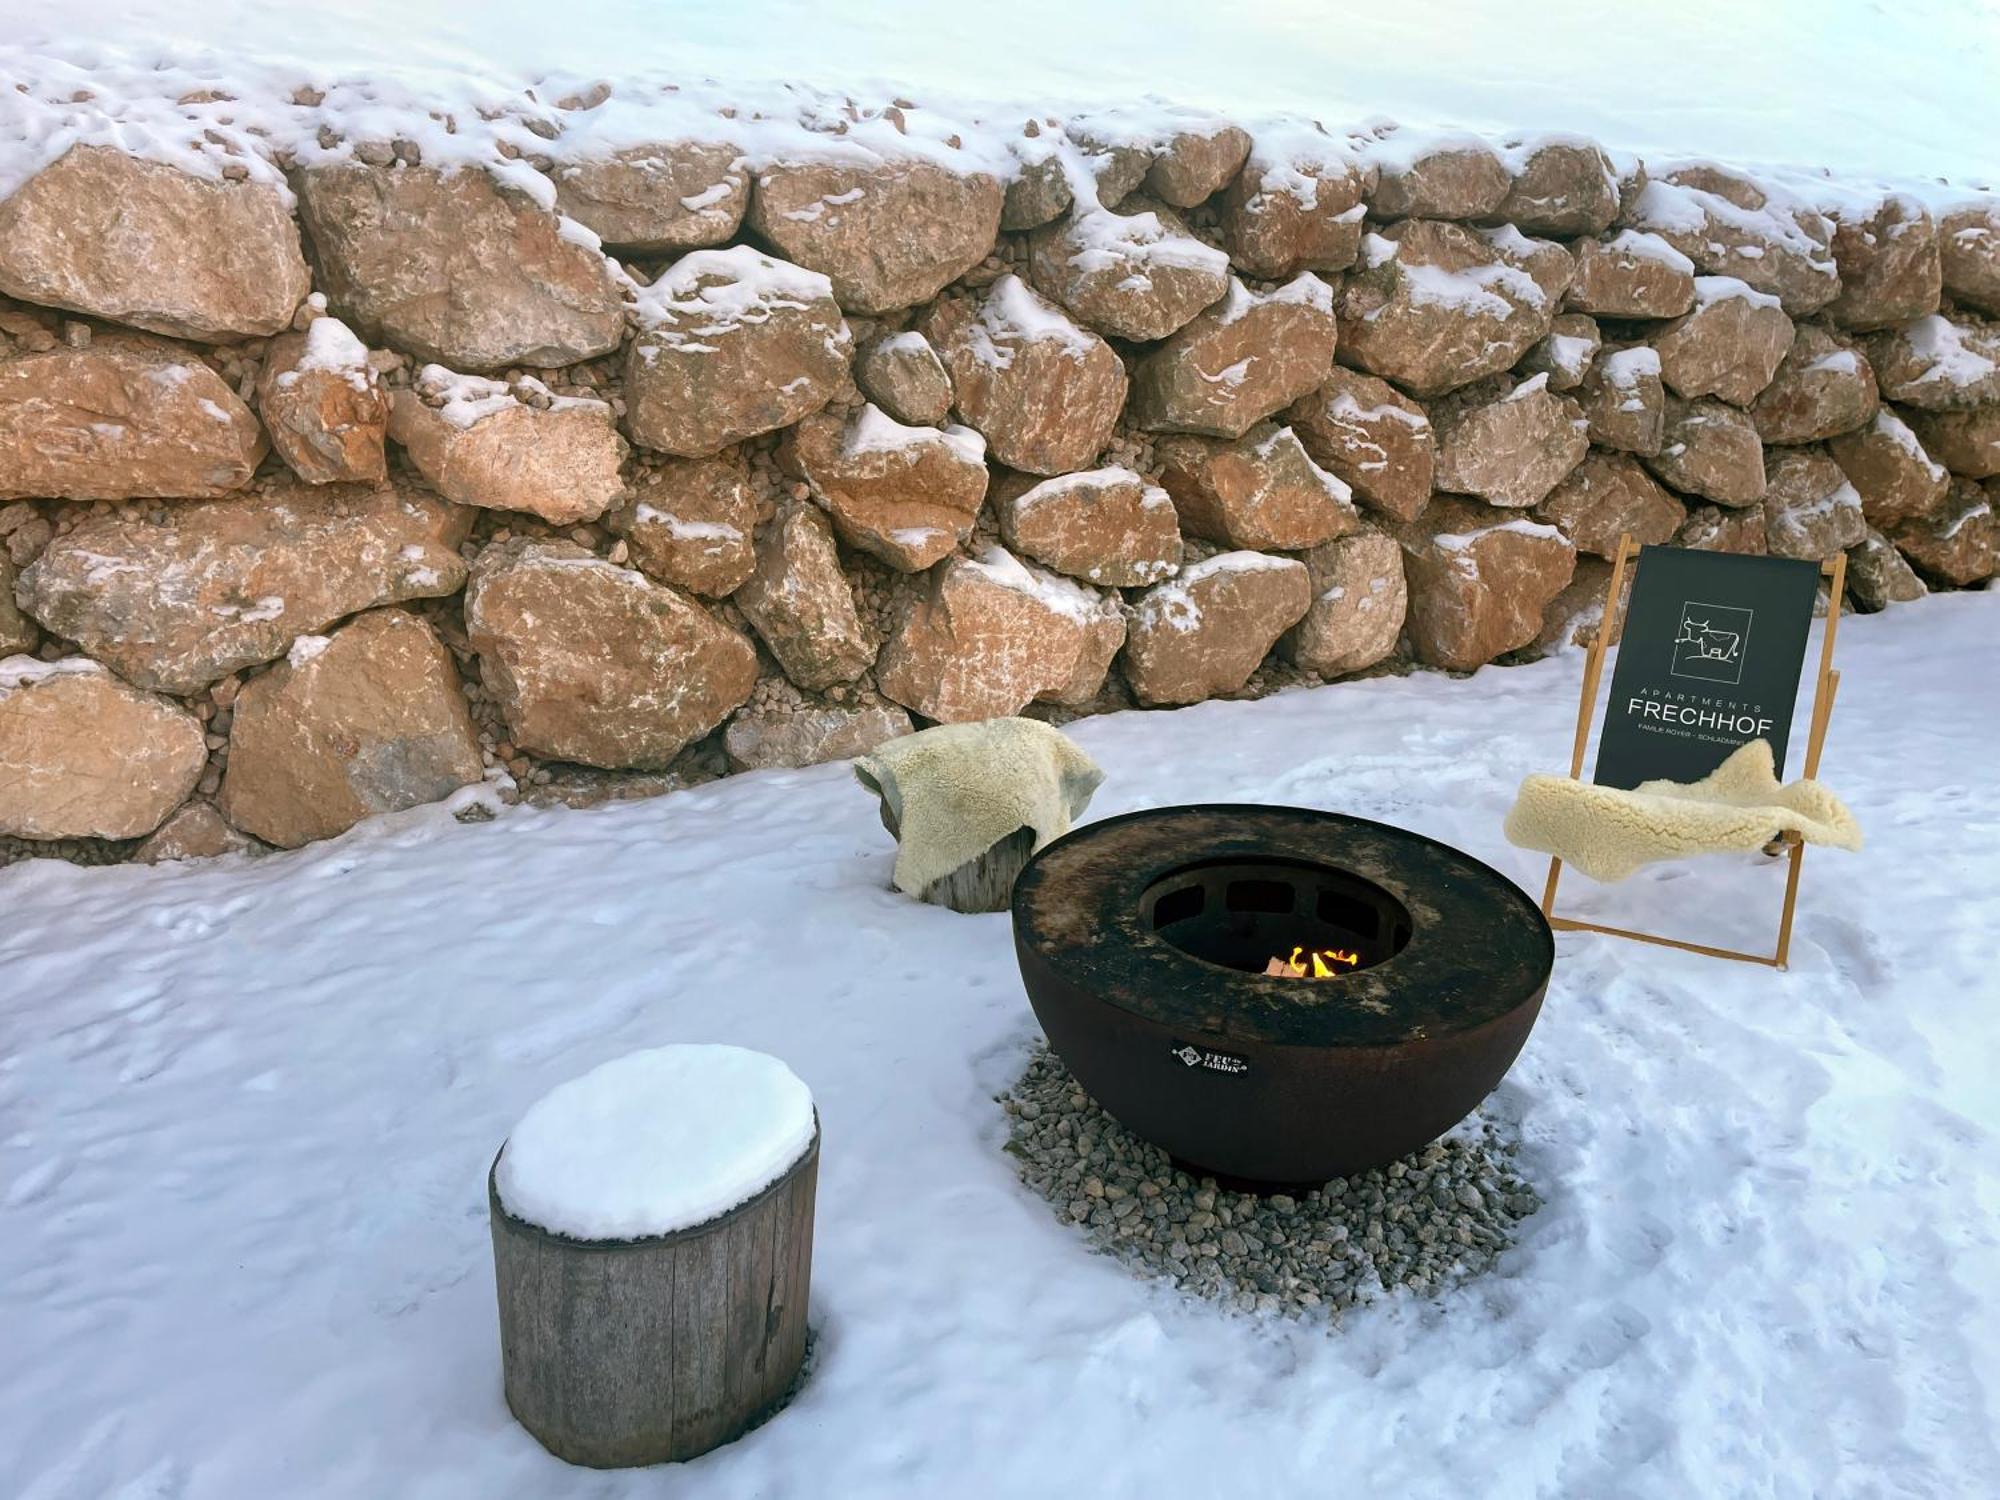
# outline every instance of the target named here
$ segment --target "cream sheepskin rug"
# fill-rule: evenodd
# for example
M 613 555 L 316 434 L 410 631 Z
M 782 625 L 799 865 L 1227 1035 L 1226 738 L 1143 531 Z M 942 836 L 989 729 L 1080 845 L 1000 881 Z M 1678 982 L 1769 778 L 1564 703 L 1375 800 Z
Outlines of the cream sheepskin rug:
M 1034 830 L 1036 849 L 1069 830 L 1104 777 L 1090 756 L 1050 725 L 1023 718 L 1002 718 L 974 723 L 943 725 L 889 741 L 853 762 L 857 779 L 880 796 L 883 823 L 900 840 L 893 884 L 912 896 L 1023 827 Z
M 1705 779 L 1686 784 L 1656 779 L 1628 791 L 1546 774 L 1526 778 L 1504 825 L 1505 836 L 1517 846 L 1552 854 L 1598 881 L 1618 882 L 1648 863 L 1706 853 L 1756 851 L 1782 832 L 1792 831 L 1805 841 L 1853 851 L 1862 847 L 1861 831 L 1846 806 L 1817 780 L 1801 779 L 1781 786 L 1775 776 L 1771 746 L 1762 739 L 1744 744 Z

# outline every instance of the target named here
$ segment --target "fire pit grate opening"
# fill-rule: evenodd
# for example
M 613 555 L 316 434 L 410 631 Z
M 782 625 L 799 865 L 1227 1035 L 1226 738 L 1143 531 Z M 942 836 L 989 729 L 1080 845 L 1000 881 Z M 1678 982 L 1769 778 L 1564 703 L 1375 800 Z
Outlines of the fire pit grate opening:
M 1408 909 L 1387 890 L 1349 871 L 1309 862 L 1267 858 L 1202 861 L 1172 870 L 1147 886 L 1141 897 L 1141 915 L 1149 927 L 1174 948 L 1204 962 L 1239 972 L 1265 974 L 1274 959 L 1293 964 L 1295 971 L 1311 972 L 1310 957 L 1319 954 L 1322 976 L 1353 973 L 1386 961 L 1407 946 L 1413 929 Z

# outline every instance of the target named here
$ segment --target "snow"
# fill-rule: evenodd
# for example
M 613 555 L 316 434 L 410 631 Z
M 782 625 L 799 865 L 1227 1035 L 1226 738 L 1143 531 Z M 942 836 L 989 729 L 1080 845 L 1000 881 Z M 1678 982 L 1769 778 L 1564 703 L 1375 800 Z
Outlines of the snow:
M 901 451 L 941 444 L 965 463 L 975 465 L 984 463 L 984 438 L 971 428 L 956 424 L 943 428 L 910 426 L 899 422 L 872 403 L 867 403 L 845 433 L 843 447 L 847 455 Z
M 1708 275 L 1695 277 L 1695 308 L 1700 309 L 1721 301 L 1743 301 L 1756 308 L 1782 309 L 1780 297 L 1756 290 L 1737 278 Z
M 318 658 L 332 643 L 329 636 L 307 634 L 295 637 L 287 653 L 287 663 L 295 669 L 301 668 Z
M 279 378 L 281 383 L 286 383 L 286 377 L 308 370 L 332 372 L 341 375 L 357 390 L 366 391 L 372 383 L 367 348 L 345 323 L 337 318 L 323 315 L 308 325 L 303 351 L 294 369 Z
M 1606 380 L 1613 386 L 1623 389 L 1635 388 L 1647 377 L 1660 377 L 1662 365 L 1658 351 L 1648 346 L 1635 346 L 1610 352 L 1604 356 L 1602 364 Z
M 1057 345 L 1062 356 L 1083 364 L 1101 341 L 1071 320 L 1061 309 L 1028 286 L 1018 275 L 1010 272 L 997 279 L 979 306 L 978 317 L 971 326 L 972 346 L 976 359 L 994 369 L 1006 369 L 1012 366 L 1015 349 L 1021 344 L 1047 341 Z
M 75 656 L 46 661 L 18 653 L 0 660 L 0 700 L 17 689 L 34 686 L 55 676 L 102 674 L 108 672 L 101 664 L 88 657 Z
M 1943 480 L 1948 472 L 1930 457 L 1912 430 L 1885 405 L 1879 408 L 1872 424 L 1872 430 L 1890 440 L 1912 457 L 1918 460 L 1932 480 Z
M 831 283 L 824 275 L 765 254 L 746 244 L 723 249 L 699 250 L 684 255 L 667 268 L 654 283 L 637 291 L 634 302 L 648 339 L 676 347 L 701 351 L 701 339 L 725 334 L 741 324 L 767 322 L 776 311 L 800 309 L 833 297 Z
M 1694 262 L 1656 234 L 1640 230 L 1624 229 L 1611 236 L 1605 243 L 1607 250 L 1620 252 L 1629 256 L 1653 261 L 1685 274 L 1693 274 L 1695 270 Z
M 1485 1114 L 1522 1140 L 1522 1165 L 1546 1202 L 1492 1277 L 1430 1298 L 1392 1297 L 1328 1330 L 1216 1312 L 1096 1257 L 1015 1179 L 997 1104 L 1039 1032 L 1022 995 L 1005 915 L 963 916 L 891 893 L 892 844 L 845 766 L 752 773 L 657 799 L 582 810 L 513 808 L 466 827 L 435 807 L 374 820 L 339 839 L 256 860 L 91 870 L 43 860 L 0 869 L 0 1329 L 0 1493 L 30 1497 L 173 1495 L 177 1500 L 534 1497 L 1045 1497 L 1072 1481 L 1103 1500 L 1181 1500 L 1232 1493 L 1526 1496 L 1981 1496 L 2000 1467 L 2000 1264 L 1991 1217 L 2000 1198 L 2000 991 L 1992 965 L 2000 699 L 1964 691 L 1988 673 L 2000 599 L 1967 592 L 1844 621 L 1825 776 L 1867 827 L 1868 852 L 1808 856 L 1789 973 L 1565 932 L 1542 1019 Z M 812 1089 L 824 1127 L 811 1308 L 819 1352 L 795 1405 L 749 1437 L 672 1474 L 587 1472 L 555 1462 L 508 1417 L 501 1394 L 484 1174 L 513 1123 L 551 1087 L 636 1048 L 715 1041 L 773 1053 Z M 1498 825 L 1521 775 L 1566 765 L 1582 662 L 1577 652 L 1527 667 L 1369 679 L 1248 702 L 1088 718 L 1066 728 L 1109 773 L 1091 818 L 1177 801 L 1264 801 L 1340 809 L 1441 837 L 1538 891 L 1546 862 L 1505 845 Z M 1740 948 L 1771 942 L 1784 868 L 1721 858 L 1654 869 L 1616 888 L 1566 881 L 1563 910 Z
M 1229 259 L 1224 252 L 1170 227 L 1158 213 L 1150 210 L 1128 213 L 1081 206 L 1065 226 L 1065 237 L 1074 248 L 1068 263 L 1082 273 L 1136 267 L 1133 276 L 1143 280 L 1146 272 L 1156 268 L 1191 269 L 1222 277 L 1230 273 Z
M 1905 326 L 1900 335 L 1915 355 L 1926 362 L 1924 374 L 1907 384 L 1920 387 L 1941 384 L 1958 390 L 1977 386 L 2000 375 L 2000 364 L 1966 341 L 1964 329 L 1939 314 L 1931 314 Z
M 1088 624 L 1116 607 L 1106 596 L 1070 579 L 1024 562 L 1003 547 L 995 546 L 983 552 L 977 560 L 963 565 L 997 584 L 1034 598 L 1053 611 L 1081 623 Z
M 737 1046 L 681 1044 L 634 1051 L 557 1086 L 530 1107 L 508 1136 L 496 1166 L 495 1187 L 507 1212 L 544 1230 L 582 1240 L 627 1240 L 667 1234 L 702 1224 L 745 1202 L 779 1179 L 810 1148 L 816 1128 L 811 1092 L 777 1057 Z

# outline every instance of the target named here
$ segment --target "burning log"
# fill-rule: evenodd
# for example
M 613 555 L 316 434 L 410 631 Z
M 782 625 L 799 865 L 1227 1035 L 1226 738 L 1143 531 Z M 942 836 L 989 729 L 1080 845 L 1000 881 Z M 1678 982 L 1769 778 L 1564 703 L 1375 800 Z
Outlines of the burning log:
M 1308 954 L 1301 945 L 1293 948 L 1289 957 L 1271 956 L 1262 972 L 1265 976 L 1321 979 L 1341 976 L 1359 966 L 1360 958 L 1357 952 L 1336 948 L 1317 949 Z

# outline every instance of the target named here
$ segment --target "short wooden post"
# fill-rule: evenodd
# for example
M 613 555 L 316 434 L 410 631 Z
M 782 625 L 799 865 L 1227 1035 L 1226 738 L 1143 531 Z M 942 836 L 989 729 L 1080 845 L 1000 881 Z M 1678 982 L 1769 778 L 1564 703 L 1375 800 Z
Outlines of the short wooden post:
M 1035 838 L 1034 830 L 1023 827 L 956 869 L 923 887 L 918 898 L 926 903 L 942 905 L 961 913 L 1001 912 L 1010 908 L 1013 885 L 1032 855 Z
M 785 1403 L 805 1358 L 819 1136 L 816 1121 L 810 1148 L 768 1188 L 716 1218 L 672 1234 L 633 1240 L 584 1241 L 550 1233 L 509 1213 L 499 1198 L 495 1171 L 489 1173 L 489 1205 L 499 1307 L 505 1395 L 512 1414 L 551 1452 L 572 1463 L 607 1469 L 690 1459 L 740 1436 Z

